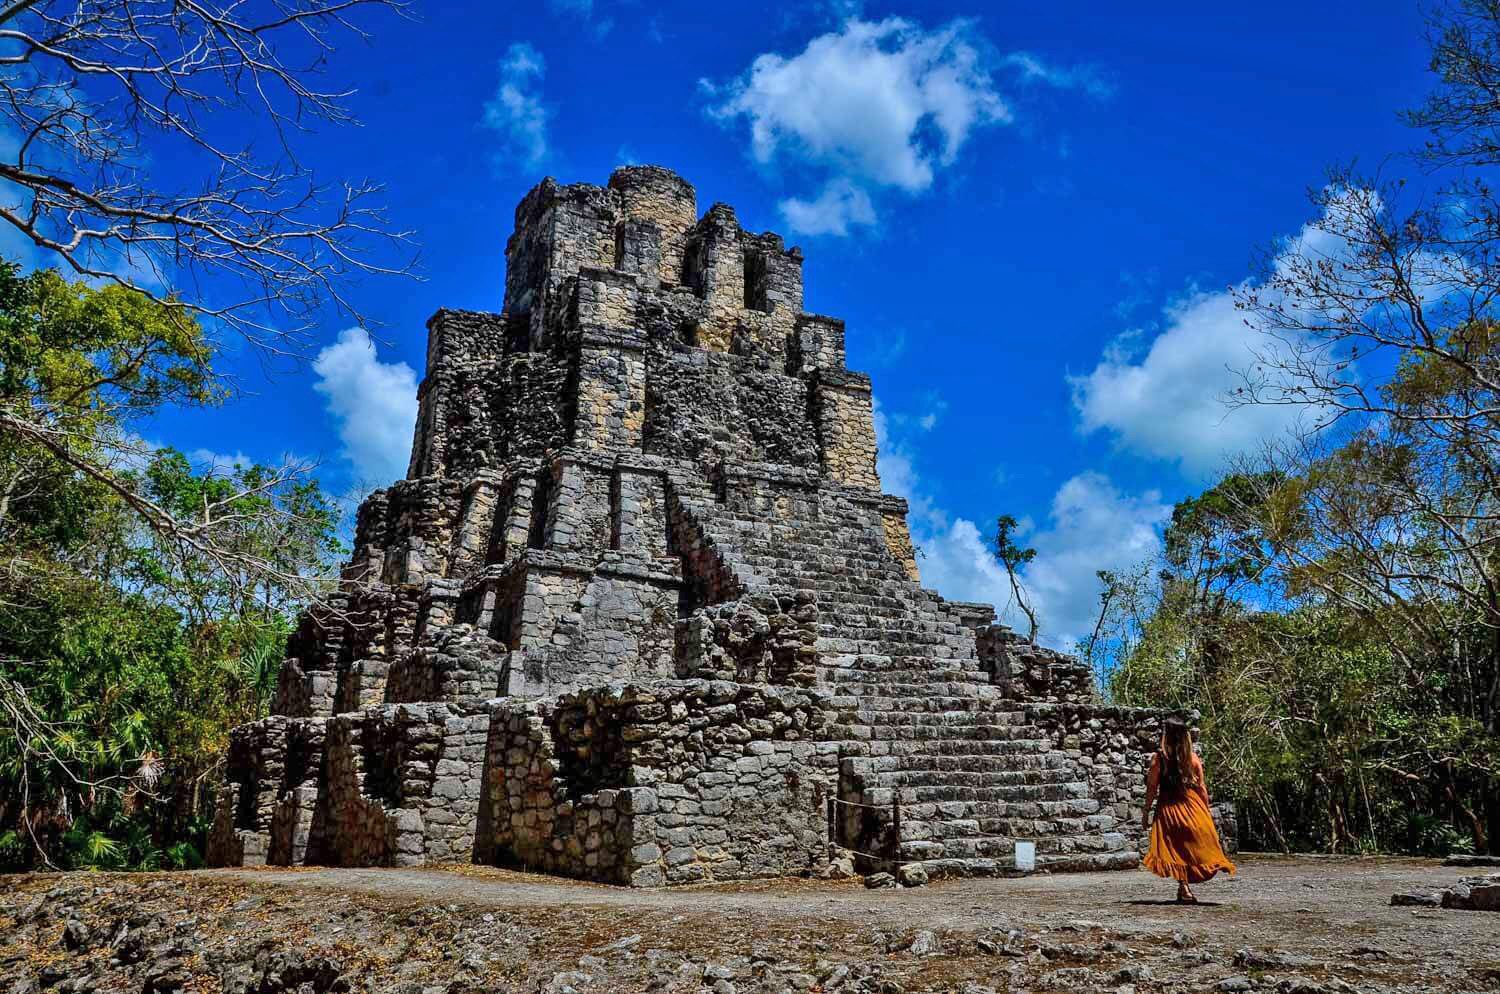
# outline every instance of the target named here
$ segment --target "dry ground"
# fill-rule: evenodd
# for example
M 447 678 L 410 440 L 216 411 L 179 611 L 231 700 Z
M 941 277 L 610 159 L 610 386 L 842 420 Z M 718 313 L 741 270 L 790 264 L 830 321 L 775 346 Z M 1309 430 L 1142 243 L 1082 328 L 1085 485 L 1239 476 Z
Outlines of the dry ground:
M 1141 871 L 944 882 L 918 889 L 871 891 L 854 882 L 788 881 L 647 891 L 599 886 L 487 868 L 222 870 L 180 874 L 48 875 L 0 879 L 0 972 L 18 993 L 50 987 L 62 994 L 95 990 L 265 994 L 369 989 L 439 994 L 473 991 L 849 991 L 1102 991 L 1142 994 L 1195 991 L 1351 992 L 1500 990 L 1500 914 L 1390 907 L 1392 892 L 1439 888 L 1470 872 L 1419 860 L 1244 857 L 1239 876 L 1201 886 L 1199 908 L 1169 903 L 1174 887 Z

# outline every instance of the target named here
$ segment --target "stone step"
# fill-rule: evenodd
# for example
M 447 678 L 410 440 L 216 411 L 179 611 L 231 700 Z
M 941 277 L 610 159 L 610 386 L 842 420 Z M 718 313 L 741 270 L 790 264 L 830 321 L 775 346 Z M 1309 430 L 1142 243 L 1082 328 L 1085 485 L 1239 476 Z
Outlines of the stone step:
M 1007 720 L 997 719 L 994 711 L 979 706 L 967 711 L 946 710 L 939 707 L 925 712 L 919 701 L 903 707 L 887 708 L 887 702 L 901 699 L 854 696 L 849 697 L 830 698 L 832 717 L 838 724 L 878 731 L 881 739 L 922 738 L 929 739 L 952 738 L 1014 738 Z M 925 715 L 937 720 L 920 724 L 920 731 L 912 732 L 916 715 Z M 982 726 L 987 729 L 983 732 L 964 731 Z M 974 705 L 986 703 L 975 698 Z M 966 714 L 973 717 L 967 718 L 957 716 Z
M 957 684 L 944 694 L 942 685 L 906 685 L 890 683 L 872 684 L 869 692 L 862 692 L 865 688 L 858 685 L 843 685 L 836 700 L 851 699 L 858 708 L 875 712 L 895 711 L 904 712 L 933 712 L 954 713 L 985 710 L 988 703 L 979 692 L 983 691 L 998 696 L 998 688 L 986 685 Z M 890 691 L 876 693 L 877 688 Z
M 1067 771 L 1073 778 L 1077 777 L 1078 764 L 1076 760 L 1054 750 L 1038 752 L 1025 752 L 1012 754 L 1007 761 L 1007 772 L 1054 770 Z M 877 754 L 857 757 L 859 765 L 854 772 L 869 782 L 875 775 L 894 772 L 910 772 L 911 766 L 908 756 L 890 754 L 887 750 Z M 876 743 L 888 750 L 890 743 Z
M 831 683 L 836 684 L 879 680 L 887 676 L 914 677 L 903 682 L 919 682 L 920 678 L 944 680 L 956 677 L 988 684 L 988 674 L 971 659 L 938 656 L 928 657 L 846 656 L 821 656 L 818 665 Z
M 1068 796 L 1067 784 L 1019 787 L 985 788 L 955 786 L 935 787 L 909 787 L 895 788 L 903 808 L 903 818 L 906 806 L 927 803 L 938 804 L 964 802 L 975 805 L 986 805 L 984 815 L 1007 823 L 1018 821 L 1054 821 L 1060 819 L 1072 819 L 1080 822 L 1079 831 L 1083 830 L 1081 820 L 1100 813 L 1100 803 L 1091 798 L 1077 798 Z
M 1137 865 L 1139 857 L 1135 849 L 1122 838 L 1103 839 L 1097 835 L 1069 835 L 1063 834 L 1020 838 L 1035 843 L 1037 868 L 1056 870 L 1117 869 Z M 1008 864 L 1013 860 L 1016 837 L 996 835 L 931 840 L 905 840 L 899 846 L 900 858 L 912 860 L 945 859 L 994 859 Z
M 983 769 L 978 760 L 988 759 L 1000 763 L 995 769 L 1008 770 L 1016 768 L 1012 762 L 1014 757 L 1044 753 L 1055 754 L 1050 741 L 1042 739 L 1013 739 L 978 736 L 967 739 L 947 737 L 941 739 L 919 735 L 882 733 L 866 727 L 835 722 L 828 726 L 832 738 L 858 739 L 872 757 L 901 759 L 900 765 L 881 767 L 890 770 L 922 770 L 929 758 L 954 760 L 975 759 L 974 769 Z M 932 769 L 950 769 L 952 766 L 933 766 Z
M 966 736 L 961 732 L 950 732 L 943 730 L 937 735 L 922 734 L 927 730 L 901 729 L 872 729 L 872 741 L 887 743 L 886 755 L 955 757 L 960 756 L 1008 756 L 1018 753 L 1050 749 L 1052 744 L 1050 740 L 1040 736 L 1038 729 L 1017 729 L 1012 737 L 1007 737 L 1012 730 L 986 727 L 981 731 Z
M 1010 761 L 1017 754 L 1040 754 L 1046 750 L 1046 745 L 1033 745 L 1029 748 L 1018 748 L 1010 752 L 995 752 L 980 754 L 937 755 L 918 753 L 887 753 L 879 758 L 895 758 L 898 762 L 867 779 L 867 785 L 873 787 L 893 787 L 959 784 L 976 787 L 992 786 L 1001 787 L 1013 784 L 1016 768 Z M 1077 770 L 1059 769 L 1059 773 L 1073 778 L 1072 782 L 1079 783 Z
M 893 730 L 900 729 L 924 737 L 943 738 L 942 733 L 952 729 L 955 737 L 966 738 L 985 737 L 1003 739 L 1038 736 L 1024 733 L 1040 731 L 1036 726 L 1026 724 L 1027 716 L 1025 712 L 996 709 L 957 711 L 892 711 L 868 707 L 871 698 L 855 697 L 848 699 L 853 707 L 833 706 L 841 722 L 867 725 Z M 842 704 L 846 698 L 834 699 Z
M 907 707 L 910 700 L 923 701 L 954 701 L 951 709 L 957 711 L 974 711 L 988 703 L 988 710 L 994 710 L 1002 688 L 991 683 L 981 675 L 968 670 L 908 671 L 885 674 L 867 674 L 849 675 L 820 668 L 817 673 L 823 686 L 836 696 L 856 698 L 861 701 L 860 707 L 872 710 L 890 710 L 895 707 Z M 928 711 L 943 710 L 943 707 L 921 706 L 917 710 Z
M 817 636 L 814 646 L 819 651 L 833 656 L 920 657 L 927 652 L 935 652 L 946 658 L 977 659 L 973 640 L 966 635 L 925 631 L 851 625 L 836 634 L 824 634 Z M 915 647 L 920 647 L 921 651 L 910 651 Z

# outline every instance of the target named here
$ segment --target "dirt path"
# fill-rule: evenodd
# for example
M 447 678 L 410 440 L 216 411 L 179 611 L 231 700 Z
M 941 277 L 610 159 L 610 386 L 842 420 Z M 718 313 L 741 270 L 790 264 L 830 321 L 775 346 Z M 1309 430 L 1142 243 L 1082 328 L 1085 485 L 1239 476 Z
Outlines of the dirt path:
M 13 878 L 16 904 L 45 893 L 69 915 L 94 902 L 99 934 L 118 933 L 121 908 L 153 907 L 174 936 L 201 928 L 206 938 L 179 958 L 213 974 L 224 994 L 279 989 L 263 977 L 265 951 L 286 942 L 331 956 L 366 989 L 421 994 L 460 994 L 467 991 L 710 991 L 721 994 L 815 990 L 896 994 L 903 991 L 1026 991 L 1115 992 L 1260 991 L 1301 994 L 1500 990 L 1500 915 L 1389 906 L 1391 893 L 1439 888 L 1473 872 L 1441 867 L 1432 861 L 1245 857 L 1238 877 L 1203 885 L 1200 908 L 1170 904 L 1173 886 L 1140 871 L 943 882 L 919 889 L 871 891 L 854 882 L 785 881 L 644 891 L 594 885 L 483 867 L 400 870 L 312 868 L 202 871 L 182 874 Z M 45 911 L 22 910 L 22 958 L 55 955 L 57 934 Z M 89 974 L 90 990 L 144 990 L 124 966 L 119 987 Z M 92 899 L 53 885 L 59 880 L 89 883 Z
M 908 924 L 919 921 L 932 928 L 987 929 L 1013 922 L 1056 924 L 1078 919 L 1094 920 L 1112 929 L 1163 930 L 1309 943 L 1324 938 L 1338 945 L 1358 936 L 1383 936 L 1406 943 L 1443 948 L 1470 938 L 1494 940 L 1500 932 L 1500 920 L 1480 914 L 1390 907 L 1393 892 L 1442 888 L 1466 872 L 1425 860 L 1245 856 L 1237 877 L 1222 877 L 1199 888 L 1202 907 L 1183 907 L 1170 900 L 1175 886 L 1143 872 L 1064 874 L 1021 879 L 948 881 L 916 889 L 871 891 L 851 882 L 788 881 L 648 890 L 603 886 L 488 868 L 235 870 L 206 871 L 200 874 L 262 885 L 367 894 L 432 903 L 458 903 L 508 909 L 533 907 L 612 909 L 693 914 L 730 911 L 770 917 L 850 919 Z

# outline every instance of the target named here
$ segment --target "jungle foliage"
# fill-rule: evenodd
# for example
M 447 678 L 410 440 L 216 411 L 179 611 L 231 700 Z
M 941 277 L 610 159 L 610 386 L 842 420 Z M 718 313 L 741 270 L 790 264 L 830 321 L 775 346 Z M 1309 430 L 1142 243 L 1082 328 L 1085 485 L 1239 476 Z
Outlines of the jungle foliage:
M 1495 851 L 1500 837 L 1500 323 L 1500 203 L 1491 174 L 1500 161 L 1500 109 L 1493 81 L 1500 78 L 1500 0 L 1461 0 L 1431 13 L 1433 94 L 1405 118 L 1426 135 L 1411 157 L 1418 183 L 1337 169 L 1311 198 L 1320 218 L 1302 236 L 1269 251 L 1261 277 L 1235 293 L 1256 344 L 1229 406 L 1283 405 L 1302 415 L 1294 431 L 1236 462 L 1208 491 L 1178 504 L 1166 533 L 1163 559 L 1122 575 L 1102 573 L 1101 625 L 1083 649 L 1106 674 L 1111 695 L 1129 704 L 1201 707 L 1203 751 L 1220 790 L 1241 800 L 1249 844 L 1281 849 Z
M 48 270 L 21 276 L 14 265 L 0 265 L 0 406 L 46 431 L 45 439 L 0 432 L 0 866 L 123 867 L 190 866 L 200 861 L 209 784 L 233 726 L 266 713 L 292 616 L 336 550 L 336 507 L 314 482 L 282 467 L 239 464 L 195 469 L 184 454 L 144 443 L 130 432 L 133 421 L 166 405 L 214 403 L 209 350 L 194 320 L 127 288 L 71 282 Z

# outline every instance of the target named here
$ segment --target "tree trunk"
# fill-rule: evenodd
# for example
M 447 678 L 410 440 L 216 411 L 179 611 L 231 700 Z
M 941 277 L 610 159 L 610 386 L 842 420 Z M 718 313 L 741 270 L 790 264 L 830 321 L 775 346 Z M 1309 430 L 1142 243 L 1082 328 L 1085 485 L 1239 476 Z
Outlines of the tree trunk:
M 1489 843 L 1483 822 L 1466 802 L 1459 791 L 1455 773 L 1451 761 L 1444 766 L 1448 777 L 1445 786 L 1445 795 L 1456 817 L 1467 824 L 1474 841 L 1474 850 L 1476 854 L 1488 853 Z

